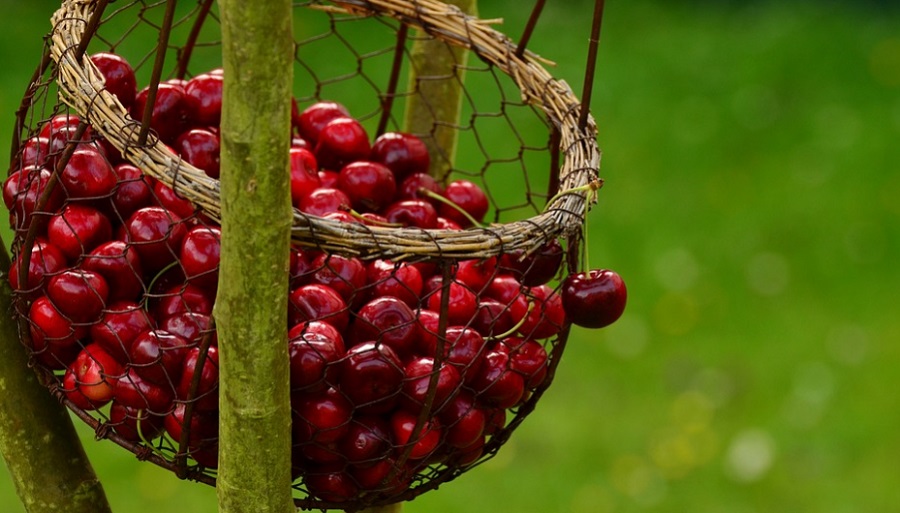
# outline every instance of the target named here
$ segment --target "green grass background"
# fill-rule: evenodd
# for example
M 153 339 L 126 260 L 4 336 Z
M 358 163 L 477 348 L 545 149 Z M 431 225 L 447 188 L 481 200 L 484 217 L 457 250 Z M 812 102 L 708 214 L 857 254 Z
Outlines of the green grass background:
M 599 123 L 605 186 L 589 220 L 590 266 L 618 269 L 629 285 L 629 306 L 620 322 L 602 331 L 574 330 L 553 388 L 495 459 L 405 506 L 406 512 L 570 512 L 813 513 L 887 512 L 900 510 L 900 395 L 896 392 L 900 334 L 900 42 L 900 10 L 883 3 L 776 1 L 740 2 L 636 0 L 607 3 L 592 112 Z M 114 509 L 121 512 L 216 511 L 215 490 L 176 478 L 79 428 Z M 10 141 L 15 109 L 37 60 L 55 2 L 0 0 L 4 19 L 0 33 L 0 141 Z M 559 64 L 553 72 L 580 90 L 591 7 L 584 1 L 549 2 L 530 47 Z M 482 16 L 506 18 L 501 30 L 519 35 L 528 9 L 514 0 L 481 0 Z M 0 471 L 0 507 L 5 513 L 22 511 L 7 474 Z

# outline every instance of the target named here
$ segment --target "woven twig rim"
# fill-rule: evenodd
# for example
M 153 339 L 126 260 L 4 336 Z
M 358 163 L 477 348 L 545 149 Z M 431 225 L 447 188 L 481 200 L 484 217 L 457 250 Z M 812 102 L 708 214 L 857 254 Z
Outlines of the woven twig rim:
M 585 186 L 597 180 L 601 154 L 596 142 L 597 125 L 589 115 L 584 128 L 578 126 L 580 103 L 565 82 L 553 78 L 530 51 L 518 58 L 515 43 L 483 20 L 467 15 L 456 7 L 433 0 L 335 0 L 342 9 L 352 14 L 389 16 L 453 45 L 467 48 L 511 77 L 520 89 L 523 102 L 541 109 L 560 132 L 560 147 L 563 157 L 559 175 L 559 191 L 579 190 L 557 196 L 540 214 L 524 220 L 459 231 L 410 228 L 384 228 L 324 219 L 294 210 L 292 236 L 293 243 L 362 258 L 414 259 L 429 258 L 485 258 L 505 252 L 521 250 L 530 253 L 550 239 L 569 236 L 580 231 L 593 196 Z M 140 122 L 133 119 L 115 96 L 105 89 L 102 75 L 87 54 L 76 60 L 76 53 L 98 0 L 66 0 L 52 18 L 51 57 L 57 63 L 59 92 L 62 100 L 84 118 L 131 162 L 148 175 L 168 185 L 214 220 L 220 221 L 220 183 L 183 160 L 153 137 L 144 145 L 139 144 Z

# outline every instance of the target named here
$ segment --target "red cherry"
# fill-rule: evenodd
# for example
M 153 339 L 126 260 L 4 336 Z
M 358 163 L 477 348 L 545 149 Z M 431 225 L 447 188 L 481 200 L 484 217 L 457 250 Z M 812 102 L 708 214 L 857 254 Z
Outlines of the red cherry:
M 419 199 L 412 200 L 400 200 L 389 205 L 383 213 L 384 217 L 391 223 L 398 223 L 404 226 L 411 227 L 416 227 L 424 229 L 433 229 L 437 227 L 437 212 L 432 204 L 427 201 Z
M 135 73 L 130 64 L 122 57 L 116 54 L 110 53 L 98 53 L 91 55 L 91 59 L 103 76 L 105 83 L 105 88 L 111 93 L 116 96 L 125 109 L 129 109 L 133 103 L 137 94 Z
M 514 325 L 510 311 L 508 307 L 493 299 L 485 298 L 479 301 L 477 309 L 470 326 L 485 337 L 493 336 L 505 333 L 512 329 Z
M 334 346 L 336 351 L 342 355 L 346 349 L 342 334 L 333 326 L 324 322 L 314 320 L 312 321 L 305 321 L 293 326 L 288 333 L 289 340 L 307 333 L 321 335 L 327 339 L 328 343 Z
M 457 180 L 450 182 L 446 187 L 443 196 L 461 208 L 477 221 L 481 222 L 489 208 L 488 199 L 480 187 L 468 180 Z M 463 229 L 472 225 L 471 221 L 457 210 L 449 205 L 442 203 L 439 208 L 440 215 L 459 224 Z
M 330 121 L 340 117 L 349 117 L 349 113 L 343 105 L 333 102 L 318 102 L 306 108 L 302 113 L 297 116 L 295 124 L 298 128 L 301 136 L 312 145 L 315 146 L 321 131 Z
M 446 338 L 449 345 L 446 361 L 456 367 L 459 373 L 469 384 L 479 372 L 487 346 L 485 339 L 472 328 L 459 326 L 452 326 L 446 329 Z
M 320 183 L 320 187 L 325 188 L 337 188 L 338 184 L 339 172 L 330 170 L 321 170 L 321 169 L 317 172 Z
M 506 352 L 494 350 L 487 353 L 484 357 L 478 373 L 472 383 L 472 387 L 475 389 L 477 400 L 485 404 L 504 409 L 515 406 L 523 398 L 525 391 L 525 380 L 523 376 L 510 368 L 510 355 Z
M 47 295 L 59 311 L 74 322 L 85 323 L 96 321 L 105 307 L 109 294 L 109 290 L 106 280 L 98 273 L 91 271 L 70 269 L 54 276 L 50 280 L 47 287 Z
M 60 176 L 60 182 L 69 197 L 74 199 L 107 197 L 111 195 L 117 183 L 117 178 L 112 167 L 103 155 L 98 151 L 89 147 L 81 147 L 74 152 Z
M 25 141 L 20 148 L 18 157 L 19 169 L 23 169 L 29 167 L 41 167 L 45 166 L 52 167 L 53 163 L 48 161 L 49 157 L 50 142 L 49 138 L 45 137 L 34 136 Z
M 47 230 L 49 241 L 55 246 L 60 249 L 67 258 L 74 261 L 84 254 L 89 252 L 112 237 L 112 228 L 109 219 L 96 209 L 75 203 L 66 206 L 61 212 L 50 219 Z
M 473 259 L 460 261 L 455 275 L 455 279 L 479 295 L 484 288 L 490 283 L 497 272 L 497 259 L 494 257 L 481 260 Z
M 181 243 L 187 231 L 180 216 L 162 207 L 145 207 L 135 212 L 129 219 L 125 225 L 129 242 L 133 243 L 147 272 L 159 271 L 175 260 L 180 248 Z
M 400 493 L 409 487 L 408 474 L 404 469 L 398 469 L 395 458 L 388 456 L 371 463 L 351 466 L 350 472 L 356 484 L 363 490 L 382 493 L 389 495 Z
M 206 226 L 197 226 L 189 230 L 182 241 L 180 253 L 180 261 L 186 277 L 192 284 L 211 291 L 216 290 L 218 282 L 218 270 L 220 258 L 220 249 L 221 231 L 218 227 Z
M 525 286 L 536 286 L 545 284 L 557 275 L 564 256 L 563 249 L 557 239 L 552 239 L 544 244 L 535 252 L 526 256 L 522 251 L 518 251 L 504 254 L 501 259 L 502 270 L 509 272 Z
M 343 470 L 320 470 L 308 472 L 304 477 L 304 482 L 311 495 L 327 502 L 340 503 L 349 501 L 358 495 L 358 488 L 351 477 Z
M 145 409 L 124 406 L 117 401 L 113 401 L 109 411 L 109 418 L 107 425 L 111 426 L 116 434 L 128 441 L 136 443 L 144 441 L 150 441 L 161 435 L 163 427 L 163 417 L 149 414 Z
M 421 192 L 424 189 L 439 195 L 443 195 L 444 189 L 438 180 L 425 172 L 418 172 L 409 175 L 399 184 L 397 197 L 401 200 L 406 199 L 422 199 L 431 202 L 436 208 L 438 205 L 437 201 Z
M 298 147 L 291 147 L 289 152 L 291 184 L 291 195 L 293 205 L 299 207 L 301 200 L 311 193 L 321 185 L 318 173 L 318 166 L 315 157 L 311 151 L 307 149 Z
M 36 240 L 31 248 L 27 274 L 27 279 L 24 284 L 19 281 L 19 268 L 21 264 L 22 255 L 17 255 L 9 270 L 9 279 L 11 287 L 18 291 L 37 291 L 44 287 L 48 275 L 52 275 L 61 271 L 66 267 L 66 258 L 58 248 L 44 240 Z
M 426 421 L 419 432 L 414 433 L 417 422 L 417 414 L 402 410 L 398 410 L 392 415 L 390 420 L 394 438 L 399 450 L 405 450 L 410 443 L 412 447 L 409 458 L 413 460 L 420 460 L 428 457 L 437 449 L 442 437 L 442 429 L 437 419 L 433 418 Z
M 39 202 L 49 185 L 51 174 L 49 170 L 42 168 L 24 168 L 11 174 L 4 184 L 3 196 L 5 202 L 10 211 L 11 225 L 18 230 L 22 230 L 30 223 L 32 214 L 36 211 Z M 62 187 L 56 186 L 51 191 L 46 204 L 42 205 L 40 211 L 50 213 L 56 213 L 62 205 L 65 198 L 65 194 Z
M 112 285 L 109 296 L 109 302 L 121 300 L 137 300 L 144 290 L 142 278 L 142 267 L 136 248 L 124 242 L 115 240 L 103 243 L 92 250 L 82 261 L 81 267 L 85 270 L 97 272 L 105 278 L 108 284 Z
M 523 296 L 523 287 L 517 279 L 510 275 L 498 275 L 493 278 L 484 293 L 488 297 L 496 300 L 504 305 L 510 305 L 518 298 Z
M 477 304 L 477 299 L 475 295 L 469 288 L 462 284 L 455 281 L 450 283 L 449 288 L 449 300 L 446 314 L 449 323 L 455 325 L 467 325 L 475 315 Z M 443 288 L 439 288 L 430 295 L 427 302 L 428 309 L 440 312 L 443 292 Z
M 183 85 L 163 82 L 159 84 L 155 103 L 152 109 L 150 127 L 155 130 L 162 141 L 167 144 L 173 144 L 178 135 L 183 132 L 187 125 L 188 103 L 186 99 L 185 90 Z M 145 88 L 138 92 L 134 103 L 131 109 L 131 114 L 134 119 L 139 121 L 143 119 L 144 110 L 148 100 L 149 88 Z
M 104 312 L 99 321 L 90 327 L 90 334 L 93 341 L 98 344 L 122 364 L 129 362 L 133 342 L 139 335 L 152 329 L 153 323 L 149 315 L 138 303 L 131 301 L 117 301 L 109 306 Z
M 339 449 L 348 462 L 360 465 L 373 463 L 385 457 L 392 447 L 389 424 L 384 418 L 375 416 L 363 416 L 351 422 L 346 433 L 339 443 Z
M 117 165 L 114 169 L 118 182 L 112 201 L 117 215 L 123 220 L 127 218 L 137 210 L 150 205 L 154 198 L 152 190 L 146 179 L 138 167 L 124 163 Z
M 129 368 L 122 377 L 117 380 L 114 389 L 114 397 L 116 402 L 128 407 L 145 410 L 154 415 L 166 415 L 172 408 L 172 403 L 174 399 L 174 390 L 171 384 L 161 386 L 145 380 L 136 372 L 135 368 Z
M 320 332 L 302 330 L 299 334 L 290 337 L 289 349 L 291 389 L 303 389 L 305 393 L 324 390 L 329 386 L 337 385 L 339 369 L 337 363 L 343 355 L 343 341 L 339 338 L 333 338 Z M 335 329 L 334 337 L 341 337 Z
M 368 264 L 366 268 L 367 281 L 370 289 L 370 297 L 376 298 L 380 297 L 391 296 L 398 298 L 412 308 L 417 307 L 423 286 L 423 281 L 420 271 L 414 265 L 402 262 L 396 264 L 386 260 L 378 259 Z
M 153 187 L 153 194 L 160 206 L 174 213 L 183 219 L 187 219 L 193 216 L 196 210 L 193 204 L 174 190 L 161 182 L 156 181 Z
M 346 165 L 340 170 L 338 180 L 338 187 L 345 192 L 351 201 L 351 205 L 358 211 L 379 211 L 392 201 L 396 193 L 396 184 L 394 176 L 390 169 L 378 163 L 365 161 L 355 161 Z
M 293 432 L 298 443 L 307 443 L 326 444 L 335 442 L 342 438 L 349 428 L 353 411 L 352 404 L 335 388 L 330 388 L 322 393 L 313 395 L 303 394 L 292 397 L 293 423 Z
M 430 165 L 430 159 L 427 148 L 423 141 L 412 134 L 393 132 L 387 132 L 376 138 L 372 146 L 371 159 L 388 167 L 394 174 L 398 182 L 407 176 L 416 173 L 427 173 Z
M 529 313 L 526 302 L 516 301 L 510 305 L 510 312 L 515 322 L 525 318 L 518 331 L 527 338 L 543 339 L 555 336 L 562 328 L 566 320 L 566 315 L 563 308 L 561 297 L 546 285 L 529 288 L 529 301 L 535 305 Z
M 164 427 L 169 436 L 178 443 L 181 439 L 184 431 L 188 430 L 187 441 L 193 455 L 197 448 L 206 448 L 215 446 L 218 439 L 218 412 L 212 411 L 201 411 L 194 409 L 189 420 L 185 418 L 186 408 L 186 403 L 176 402 L 173 411 L 164 418 Z
M 315 153 L 319 165 L 326 169 L 337 170 L 351 162 L 368 158 L 370 151 L 368 135 L 360 123 L 355 119 L 348 117 L 339 117 L 332 120 L 321 129 L 316 140 Z
M 187 400 L 194 401 L 196 410 L 218 410 L 218 387 L 219 365 L 218 350 L 216 346 L 209 346 L 201 369 L 198 369 L 200 362 L 201 348 L 195 347 L 189 349 L 183 359 L 181 376 L 176 389 L 176 397 L 181 400 Z M 194 377 L 197 372 L 200 372 L 199 384 L 195 394 L 191 394 Z
M 401 361 L 394 351 L 386 345 L 367 342 L 350 348 L 341 363 L 340 389 L 360 411 L 371 413 L 383 413 L 393 408 L 399 398 L 404 375 Z
M 160 323 L 159 328 L 164 331 L 181 337 L 186 340 L 189 346 L 193 346 L 201 344 L 206 336 L 212 336 L 211 345 L 217 345 L 216 333 L 212 325 L 212 321 L 209 315 L 193 312 L 183 312 L 167 318 Z
M 341 190 L 332 188 L 319 187 L 301 199 L 298 206 L 299 210 L 307 214 L 318 216 L 323 216 L 329 213 L 339 211 L 350 207 L 351 201 L 349 197 Z
M 310 282 L 327 286 L 338 292 L 347 304 L 356 305 L 361 304 L 365 297 L 362 291 L 366 284 L 366 269 L 360 259 L 333 254 L 321 253 L 312 260 L 312 265 L 316 270 L 310 277 Z
M 214 302 L 213 295 L 208 291 L 190 283 L 184 283 L 180 285 L 175 285 L 162 291 L 155 300 L 154 313 L 158 319 L 165 319 L 184 312 L 190 312 L 211 315 Z
M 210 177 L 219 179 L 220 171 L 220 140 L 217 134 L 205 129 L 195 128 L 182 133 L 176 140 L 173 146 L 173 150 L 184 158 L 187 162 L 203 171 Z
M 129 349 L 130 365 L 140 377 L 150 382 L 165 388 L 170 388 L 182 381 L 182 373 L 187 363 L 187 358 L 191 349 L 190 343 L 180 336 L 161 330 L 149 330 L 141 333 L 133 339 Z M 185 389 L 184 395 L 179 395 L 179 399 L 185 399 L 187 394 Z M 193 361 L 196 366 L 196 353 Z
M 114 358 L 107 353 L 97 344 L 89 344 L 80 352 L 70 368 L 73 374 L 79 392 L 87 399 L 95 409 L 107 403 L 113 398 L 115 385 L 119 378 L 123 373 L 123 368 Z
M 407 355 L 413 351 L 417 329 L 414 312 L 408 305 L 396 297 L 386 296 L 377 298 L 367 303 L 357 312 L 356 319 L 351 329 L 351 336 L 353 341 L 359 343 L 373 341 L 387 345 L 399 355 Z
M 548 355 L 543 345 L 533 340 L 525 340 L 515 337 L 510 337 L 501 341 L 494 349 L 506 352 L 510 355 L 510 368 L 524 377 L 526 381 L 525 385 L 527 389 L 534 389 L 543 383 L 547 375 Z
M 568 319 L 579 326 L 590 328 L 601 328 L 609 325 L 616 321 L 624 311 L 627 295 L 625 284 L 621 277 L 613 271 L 594 269 L 589 271 L 571 275 L 564 280 L 561 291 L 562 304 Z
M 74 359 L 73 364 L 68 366 L 65 371 L 60 388 L 64 393 L 67 400 L 71 402 L 75 407 L 85 411 L 90 411 L 98 409 L 105 405 L 109 401 L 95 403 L 81 392 L 78 379 L 75 374 Z
M 317 256 L 317 252 L 305 249 L 292 248 L 290 258 L 290 279 L 291 287 L 295 288 L 301 285 L 307 284 L 312 274 L 317 269 L 312 265 L 313 259 Z
M 412 359 L 405 367 L 405 377 L 403 387 L 404 396 L 403 401 L 404 407 L 414 412 L 421 410 L 424 406 L 428 396 L 431 392 L 430 384 L 432 375 L 436 372 L 438 373 L 432 404 L 432 409 L 437 410 L 443 406 L 459 392 L 462 380 L 458 371 L 452 364 L 442 363 L 435 371 L 435 359 L 429 355 Z
M 191 78 L 184 86 L 185 100 L 188 116 L 195 126 L 218 126 L 220 123 L 222 103 L 223 75 L 216 73 L 204 73 Z
M 349 312 L 346 304 L 339 294 L 330 287 L 318 284 L 309 284 L 294 289 L 289 296 L 290 307 L 289 312 L 289 322 L 292 326 L 304 321 L 318 320 L 330 324 L 343 333 L 349 323 Z
M 485 411 L 477 407 L 474 396 L 469 391 L 463 391 L 457 395 L 439 411 L 439 418 L 446 431 L 445 442 L 450 446 L 461 449 L 469 447 L 483 437 L 487 421 Z
M 416 312 L 417 329 L 416 344 L 416 354 L 424 356 L 436 356 L 438 344 L 438 333 L 441 317 L 439 313 L 431 310 L 421 309 Z M 446 355 L 449 351 L 445 348 L 443 354 Z
M 31 341 L 34 348 L 38 350 L 48 346 L 57 347 L 64 347 L 77 346 L 76 342 L 86 334 L 85 327 L 74 327 L 71 320 L 62 314 L 46 296 L 41 296 L 32 303 L 29 309 L 28 317 L 30 324 Z

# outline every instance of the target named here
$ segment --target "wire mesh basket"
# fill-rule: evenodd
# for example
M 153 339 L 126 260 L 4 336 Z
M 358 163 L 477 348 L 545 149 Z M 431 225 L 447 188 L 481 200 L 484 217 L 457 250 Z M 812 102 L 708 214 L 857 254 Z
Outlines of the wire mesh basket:
M 406 500 L 448 481 L 493 456 L 536 405 L 551 382 L 569 332 L 556 285 L 563 274 L 577 271 L 584 219 L 599 182 L 595 124 L 567 85 L 546 72 L 546 61 L 492 28 L 492 23 L 432 0 L 296 2 L 292 151 L 293 242 L 289 315 L 296 503 L 301 507 L 356 509 Z M 23 341 L 47 387 L 98 434 L 181 477 L 215 485 L 217 460 L 217 343 L 212 309 L 216 294 L 219 235 L 218 109 L 222 81 L 219 16 L 215 2 L 68 0 L 56 12 L 43 57 L 22 101 L 4 194 L 15 235 L 12 280 Z M 363 133 L 364 149 L 353 156 L 329 149 L 329 138 L 340 124 Z M 459 91 L 458 115 L 451 121 L 439 118 L 435 89 Z M 453 56 L 448 70 L 430 76 L 418 48 Z M 353 173 L 379 177 L 379 188 L 358 189 Z M 411 122 L 411 111 L 426 112 L 425 122 Z

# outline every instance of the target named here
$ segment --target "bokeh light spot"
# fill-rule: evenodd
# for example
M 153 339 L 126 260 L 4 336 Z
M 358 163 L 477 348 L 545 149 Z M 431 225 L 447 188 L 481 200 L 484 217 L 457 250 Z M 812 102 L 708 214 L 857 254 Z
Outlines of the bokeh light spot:
M 774 441 L 767 431 L 755 428 L 748 428 L 738 433 L 731 441 L 725 455 L 725 472 L 736 481 L 746 483 L 755 482 L 766 474 L 774 462 L 776 449 Z

